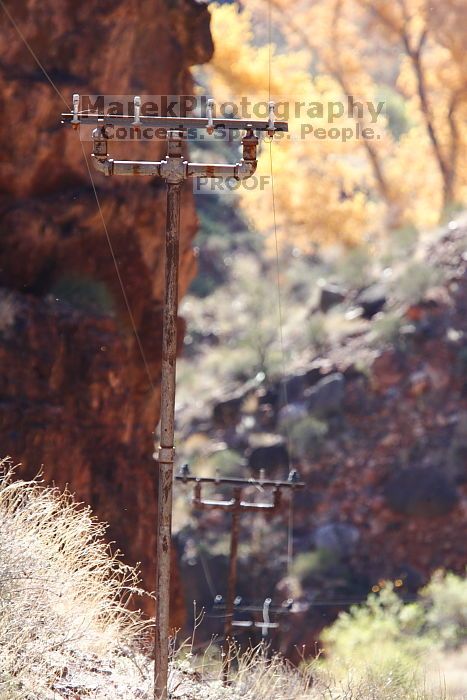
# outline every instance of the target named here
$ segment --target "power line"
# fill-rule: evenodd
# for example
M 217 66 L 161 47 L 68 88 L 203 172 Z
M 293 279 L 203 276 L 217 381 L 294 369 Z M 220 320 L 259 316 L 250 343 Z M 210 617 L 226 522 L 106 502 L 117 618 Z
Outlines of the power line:
M 16 31 L 22 40 L 28 50 L 50 84 L 57 94 L 67 107 L 69 110 L 69 106 L 65 99 L 63 95 L 54 82 L 41 62 L 25 37 L 17 24 L 2 0 L 0 0 L 0 4 L 4 12 L 10 21 Z
M 81 140 L 81 146 L 88 173 L 91 183 L 94 195 L 108 245 L 125 304 L 132 327 L 132 328 L 151 388 L 154 392 L 155 386 L 150 371 L 140 336 L 139 335 L 134 317 L 122 277 L 119 269 L 117 260 L 112 242 L 104 216 L 88 160 L 83 143 Z
M 281 384 L 285 406 L 288 406 L 288 394 L 286 382 L 286 364 L 283 327 L 283 311 L 280 262 L 277 227 L 276 205 L 274 175 L 272 144 L 272 137 L 269 143 L 269 153 L 273 220 L 273 224 L 275 247 L 275 257 L 278 315 L 279 323 L 279 332 L 281 355 Z M 294 514 L 293 503 L 293 491 L 290 497 L 287 528 L 287 572 L 290 576 L 292 566 L 293 556 L 293 518 Z M 268 5 L 268 90 L 269 104 L 271 104 L 272 47 L 272 11 L 271 0 L 269 0 Z M 285 426 L 287 449 L 290 461 L 291 450 L 290 427 L 287 420 Z

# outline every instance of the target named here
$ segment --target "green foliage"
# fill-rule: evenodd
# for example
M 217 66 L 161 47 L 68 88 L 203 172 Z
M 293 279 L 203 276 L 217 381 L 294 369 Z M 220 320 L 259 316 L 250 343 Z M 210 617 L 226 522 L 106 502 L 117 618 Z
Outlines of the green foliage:
M 404 257 L 409 252 L 414 249 L 419 239 L 420 233 L 418 229 L 413 225 L 408 225 L 397 228 L 391 231 L 391 235 L 388 243 L 392 252 L 395 250 L 400 257 Z
M 467 642 L 467 579 L 448 573 L 436 573 L 429 585 L 421 591 L 420 599 L 415 602 L 404 603 L 390 582 L 383 586 L 378 593 L 371 593 L 364 605 L 352 606 L 349 612 L 341 613 L 335 623 L 323 632 L 322 637 L 329 660 L 329 667 L 334 669 L 340 664 L 357 669 L 362 673 L 369 668 L 380 677 L 397 679 L 397 683 L 410 685 L 421 667 L 423 655 L 436 649 L 444 650 L 457 647 Z
M 384 85 L 379 88 L 377 95 L 377 99 L 385 103 L 384 113 L 387 119 L 388 127 L 395 139 L 399 140 L 402 135 L 406 133 L 412 125 L 407 112 L 407 105 L 401 94 L 388 85 Z
M 325 549 L 318 549 L 313 551 L 301 553 L 294 558 L 292 568 L 292 573 L 299 581 L 304 583 L 311 577 L 315 575 L 320 575 L 327 572 L 336 562 L 336 555 Z
M 309 460 L 317 457 L 328 432 L 328 426 L 326 422 L 315 417 L 311 416 L 306 416 L 288 426 L 288 433 L 292 450 L 296 457 Z
M 343 285 L 354 289 L 362 288 L 370 285 L 374 280 L 373 260 L 369 248 L 363 244 L 347 251 L 343 251 L 342 254 L 336 264 L 336 276 Z
M 311 317 L 308 323 L 307 333 L 311 344 L 316 350 L 318 352 L 322 351 L 325 348 L 329 341 L 329 334 L 326 325 L 326 318 L 324 314 L 320 312 L 315 312 Z
M 441 283 L 442 279 L 442 274 L 440 270 L 432 267 L 425 262 L 420 262 L 416 261 L 409 264 L 403 271 L 401 275 L 397 278 L 394 291 L 397 297 L 403 302 L 415 304 L 421 301 L 429 290 L 431 288 Z
M 115 311 L 115 305 L 114 300 L 108 288 L 103 282 L 75 274 L 63 275 L 56 283 L 50 291 L 56 300 L 65 302 L 84 312 L 106 315 L 112 315 Z
M 237 476 L 243 465 L 241 455 L 233 450 L 220 450 L 210 455 L 206 460 L 206 462 L 209 467 L 210 475 L 214 476 L 217 471 L 223 477 Z
M 440 219 L 440 223 L 443 224 L 449 223 L 453 219 L 455 219 L 457 215 L 465 209 L 465 204 L 460 202 L 451 202 L 444 207 Z
M 360 656 L 365 659 L 373 645 L 383 643 L 404 643 L 406 636 L 410 634 L 416 637 L 422 629 L 424 620 L 421 608 L 418 604 L 409 604 L 405 605 L 394 589 L 392 584 L 388 583 L 377 593 L 370 594 L 365 604 L 352 606 L 349 612 L 341 613 L 335 623 L 323 633 L 323 640 L 332 647 L 333 652 L 344 658 L 350 658 L 354 660 Z M 412 639 L 410 645 L 413 652 Z
M 467 642 L 467 579 L 459 577 L 452 573 L 437 572 L 433 577 L 430 583 L 421 591 L 426 618 L 426 623 L 430 636 L 445 649 L 450 649 L 459 647 Z
M 401 316 L 398 313 L 388 312 L 386 313 L 380 313 L 374 318 L 372 326 L 372 338 L 375 343 L 379 345 L 389 343 L 395 344 L 399 337 L 402 324 Z
M 214 193 L 209 195 L 200 195 L 196 197 L 196 205 L 199 222 L 199 227 L 195 242 L 199 253 L 198 262 L 198 274 L 190 286 L 190 291 L 195 297 L 204 298 L 211 294 L 221 285 L 229 281 L 231 260 L 238 252 L 247 253 L 259 252 L 263 243 L 262 239 L 249 229 L 238 204 L 238 198 L 234 193 L 228 196 Z M 192 152 L 192 158 L 216 162 L 233 160 L 238 155 L 230 143 L 210 141 L 208 150 L 207 143 L 199 142 Z

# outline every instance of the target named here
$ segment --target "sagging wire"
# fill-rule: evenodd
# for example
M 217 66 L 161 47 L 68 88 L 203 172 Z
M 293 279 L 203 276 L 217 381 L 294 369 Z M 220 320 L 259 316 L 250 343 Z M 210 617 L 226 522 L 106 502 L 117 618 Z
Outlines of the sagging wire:
M 281 354 L 281 373 L 282 377 L 280 382 L 285 406 L 288 406 L 288 395 L 286 381 L 286 364 L 283 327 L 283 309 L 281 281 L 281 271 L 277 227 L 276 205 L 274 175 L 272 144 L 272 137 L 269 142 L 269 152 L 273 222 L 275 249 L 275 256 L 277 299 L 279 327 L 279 334 Z M 293 500 L 294 496 L 293 491 L 290 495 L 287 529 L 287 572 L 290 577 L 292 568 L 293 558 L 293 523 L 294 513 Z M 271 0 L 268 0 L 268 101 L 271 102 L 272 51 L 272 5 Z M 291 447 L 290 428 L 287 420 L 285 425 L 287 449 L 289 456 L 289 468 L 290 464 Z
M 63 95 L 54 82 L 41 62 L 25 37 L 14 19 L 2 0 L 0 0 L 0 4 L 5 14 L 28 50 L 50 84 L 54 90 L 67 107 L 68 110 L 70 107 Z
M 92 173 L 87 156 L 85 151 L 83 142 L 81 141 L 82 150 L 97 206 L 102 223 L 104 232 L 120 286 L 122 294 L 135 338 L 145 369 L 149 383 L 154 392 L 155 388 L 140 336 L 138 332 L 134 317 L 123 280 L 119 269 L 117 260 L 112 242 L 104 216 Z

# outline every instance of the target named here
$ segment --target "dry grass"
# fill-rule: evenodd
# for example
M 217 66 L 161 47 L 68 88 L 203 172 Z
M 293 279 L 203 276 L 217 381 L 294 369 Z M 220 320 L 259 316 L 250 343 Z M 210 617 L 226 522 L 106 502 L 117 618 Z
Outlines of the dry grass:
M 302 669 L 298 669 L 279 656 L 268 657 L 262 646 L 241 653 L 236 647 L 232 651 L 232 665 L 231 684 L 227 687 L 222 686 L 220 657 L 209 653 L 202 657 L 194 657 L 189 653 L 184 657 L 176 657 L 172 663 L 171 685 L 171 698 L 179 700 L 271 700 L 460 700 L 460 696 L 447 694 L 441 678 L 431 684 L 419 682 L 414 674 L 412 681 L 402 680 L 393 674 L 374 673 L 370 667 L 365 674 L 353 674 L 352 669 L 343 674 L 344 680 L 338 681 L 323 668 L 319 662 L 304 664 Z
M 467 700 L 467 644 L 459 649 L 445 653 L 435 653 L 429 660 L 426 670 L 427 684 L 435 688 L 439 686 L 445 687 L 447 696 L 453 700 Z
M 9 464 L 4 462 L 0 464 L 0 700 L 153 700 L 153 662 L 143 651 L 147 647 L 150 624 L 138 613 L 127 610 L 126 602 L 130 593 L 138 592 L 138 578 L 135 570 L 123 565 L 102 538 L 105 528 L 94 520 L 89 510 L 75 503 L 69 494 L 43 487 L 39 482 L 14 481 Z M 353 680 L 351 671 L 341 683 L 325 674 L 316 663 L 299 670 L 277 656 L 269 658 L 262 647 L 241 653 L 237 647 L 232 649 L 230 686 L 223 687 L 220 651 L 213 645 L 202 655 L 193 655 L 193 640 L 174 651 L 170 671 L 169 696 L 174 700 L 388 700 L 441 700 L 445 693 L 421 690 L 414 681 L 413 687 L 399 685 L 396 678 L 367 675 Z
M 51 697 L 50 690 L 78 686 L 94 673 L 93 685 L 97 688 L 102 680 L 112 675 L 113 669 L 121 659 L 128 658 L 132 644 L 143 635 L 148 624 L 137 614 L 126 609 L 125 603 L 130 593 L 137 590 L 138 579 L 135 571 L 123 565 L 102 539 L 105 528 L 93 519 L 89 510 L 76 504 L 69 494 L 43 487 L 37 482 L 13 481 L 9 463 L 2 462 L 0 482 L 0 700 L 21 700 Z

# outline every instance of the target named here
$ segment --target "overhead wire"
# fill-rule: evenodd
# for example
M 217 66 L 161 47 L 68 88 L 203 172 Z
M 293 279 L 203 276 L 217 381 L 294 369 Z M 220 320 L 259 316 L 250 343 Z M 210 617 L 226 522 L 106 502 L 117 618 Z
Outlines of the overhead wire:
M 31 46 L 25 37 L 14 19 L 2 0 L 0 0 L 0 5 L 14 28 L 18 34 L 35 61 L 54 90 L 67 107 L 69 109 L 70 109 L 69 105 L 61 92 L 58 88 L 41 62 Z
M 103 213 L 92 173 L 87 156 L 85 151 L 83 142 L 81 141 L 82 150 L 88 173 L 91 183 L 96 203 L 102 223 L 103 228 L 118 280 L 120 285 L 121 291 L 132 327 L 133 332 L 145 370 L 150 385 L 153 391 L 156 389 L 151 375 L 148 363 L 137 327 L 120 270 L 119 271 L 118 263 L 114 248 Z
M 138 348 L 148 379 L 151 388 L 154 392 L 155 387 L 138 330 L 136 324 L 122 276 L 119 269 L 117 260 L 109 232 L 104 217 L 97 191 L 89 164 L 84 148 L 82 140 L 81 145 L 85 162 L 104 231 L 124 301 Z M 3 0 L 0 0 L 0 5 L 15 30 L 49 83 L 59 97 L 68 109 L 70 108 L 62 93 L 53 80 L 24 35 L 15 20 L 6 6 Z
M 215 597 L 217 592 L 214 587 L 213 580 L 210 571 L 208 563 L 201 548 L 199 547 L 198 552 L 206 582 L 207 582 L 210 593 L 213 598 Z
M 281 360 L 281 392 L 283 397 L 284 405 L 288 407 L 288 394 L 286 382 L 286 358 L 284 338 L 283 298 L 281 280 L 281 269 L 277 226 L 276 203 L 273 158 L 273 138 L 269 142 L 269 155 L 271 186 L 271 192 L 275 253 L 276 282 L 280 348 Z M 291 574 L 293 559 L 293 521 L 294 517 L 293 490 L 290 494 L 287 529 L 287 573 Z M 268 101 L 271 102 L 272 66 L 272 2 L 268 0 Z M 285 420 L 286 441 L 290 467 L 290 457 L 291 443 L 289 425 Z

